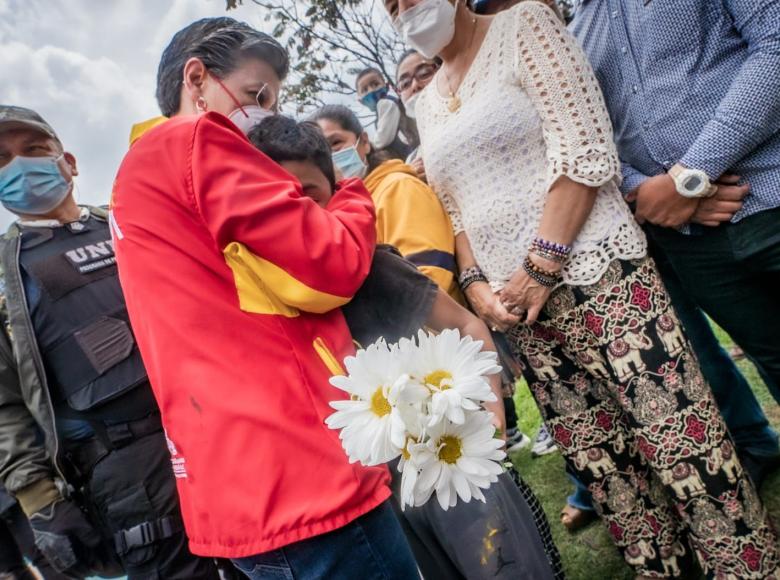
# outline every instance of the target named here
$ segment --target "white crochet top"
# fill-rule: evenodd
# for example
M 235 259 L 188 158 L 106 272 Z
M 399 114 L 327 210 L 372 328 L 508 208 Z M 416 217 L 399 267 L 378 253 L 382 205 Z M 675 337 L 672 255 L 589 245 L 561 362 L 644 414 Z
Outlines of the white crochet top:
M 620 167 L 608 113 L 597 81 L 583 52 L 551 9 L 538 1 L 528 0 L 495 17 L 481 47 L 457 94 L 463 104 L 457 112 L 449 112 L 448 98 L 439 95 L 437 78 L 427 86 L 418 102 L 416 112 L 427 178 L 449 212 L 456 234 L 465 230 L 477 261 L 497 292 L 520 267 L 537 232 L 549 188 L 562 175 L 580 183 L 599 188 L 595 205 L 575 243 L 570 259 L 562 273 L 566 284 L 585 285 L 597 282 L 613 259 L 637 259 L 646 255 L 646 240 L 619 192 Z

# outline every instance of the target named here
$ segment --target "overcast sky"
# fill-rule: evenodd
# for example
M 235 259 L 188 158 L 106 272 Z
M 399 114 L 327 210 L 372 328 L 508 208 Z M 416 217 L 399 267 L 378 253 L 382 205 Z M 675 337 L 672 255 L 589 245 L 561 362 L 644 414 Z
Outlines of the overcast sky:
M 175 32 L 200 17 L 226 15 L 224 0 L 0 0 L 0 103 L 24 106 L 36 110 L 52 125 L 66 147 L 78 160 L 80 175 L 77 179 L 76 194 L 79 203 L 102 204 L 108 201 L 114 174 L 127 148 L 131 124 L 160 114 L 154 97 L 156 69 L 162 50 Z M 245 5 L 227 14 L 261 29 L 265 27 L 262 11 L 249 0 L 245 0 Z M 14 218 L 0 206 L 0 226 L 3 230 Z

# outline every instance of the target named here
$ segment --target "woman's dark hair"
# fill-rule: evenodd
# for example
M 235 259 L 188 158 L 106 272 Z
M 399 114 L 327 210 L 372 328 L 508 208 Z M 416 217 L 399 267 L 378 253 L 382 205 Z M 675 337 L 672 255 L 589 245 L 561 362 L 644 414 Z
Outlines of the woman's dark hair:
M 330 183 L 331 187 L 335 189 L 336 182 L 330 146 L 316 123 L 306 121 L 300 123 L 289 117 L 281 115 L 275 115 L 266 118 L 253 128 L 248 135 L 250 142 L 258 149 L 276 163 L 288 161 L 311 161 L 323 172 Z
M 403 52 L 397 62 L 396 69 L 396 81 L 398 78 L 398 70 L 405 60 L 410 57 L 414 55 L 418 55 L 420 53 L 414 49 L 409 49 Z
M 184 66 L 189 59 L 195 57 L 200 59 L 211 73 L 222 79 L 235 69 L 243 58 L 252 57 L 265 61 L 272 67 L 282 81 L 289 71 L 289 58 L 283 47 L 272 37 L 251 27 L 246 24 L 227 17 L 200 19 L 177 32 L 163 52 L 158 69 L 156 97 L 163 116 L 172 116 L 179 110 Z
M 327 120 L 338 124 L 342 129 L 352 133 L 359 137 L 363 134 L 364 129 L 360 121 L 353 111 L 344 105 L 326 105 L 317 110 L 308 120 L 314 122 L 322 120 Z M 376 149 L 372 146 L 367 158 L 369 172 L 388 160 L 395 159 L 405 160 L 411 150 L 397 136 L 390 145 L 382 149 Z
M 397 62 L 396 69 L 396 82 L 398 79 L 398 71 L 403 62 L 408 58 L 414 55 L 420 55 L 419 51 L 415 49 L 409 49 L 403 52 Z M 431 59 L 437 66 L 441 66 L 442 62 L 440 57 L 437 56 Z
M 353 111 L 344 105 L 324 105 L 313 114 L 308 120 L 314 122 L 321 120 L 328 120 L 338 124 L 341 128 L 354 134 L 359 137 L 364 131 L 363 125 Z

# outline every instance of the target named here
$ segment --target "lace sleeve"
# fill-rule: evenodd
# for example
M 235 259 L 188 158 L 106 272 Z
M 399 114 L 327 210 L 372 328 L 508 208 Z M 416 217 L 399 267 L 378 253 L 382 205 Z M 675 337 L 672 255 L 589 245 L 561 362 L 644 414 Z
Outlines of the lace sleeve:
M 620 181 L 620 166 L 614 142 L 610 120 L 598 82 L 586 57 L 576 42 L 553 11 L 541 2 L 527 1 L 516 6 L 515 53 L 514 64 L 516 75 L 532 101 L 542 121 L 548 157 L 548 175 L 551 184 L 559 177 L 564 175 L 573 180 L 592 187 L 598 187 L 613 179 Z
M 456 236 L 464 231 L 464 228 L 459 208 L 458 208 L 457 204 L 450 194 L 439 192 L 434 187 L 434 190 L 441 201 L 450 219 L 455 237 Z

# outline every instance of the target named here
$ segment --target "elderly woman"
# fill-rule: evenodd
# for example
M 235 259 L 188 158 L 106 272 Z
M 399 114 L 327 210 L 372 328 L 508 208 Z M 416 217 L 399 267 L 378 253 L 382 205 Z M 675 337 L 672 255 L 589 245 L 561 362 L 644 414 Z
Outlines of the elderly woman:
M 405 40 L 429 58 L 438 55 L 444 64 L 417 102 L 416 112 L 427 176 L 448 209 L 458 236 L 469 241 L 471 250 L 460 252 L 461 282 L 472 305 L 494 328 L 507 329 L 518 355 L 525 361 L 530 388 L 561 450 L 589 488 L 615 542 L 640 577 L 672 577 L 684 574 L 689 542 L 708 577 L 764 578 L 778 573 L 777 539 L 753 486 L 735 458 L 733 446 L 653 264 L 646 256 L 645 240 L 617 189 L 619 166 L 607 112 L 596 80 L 580 49 L 551 9 L 531 0 L 493 17 L 476 16 L 457 0 L 386 0 L 385 4 Z
M 348 302 L 368 274 L 375 242 L 374 212 L 370 196 L 359 180 L 344 180 L 326 210 L 304 195 L 300 182 L 253 147 L 244 134 L 255 121 L 271 113 L 288 65 L 287 54 L 274 39 L 230 18 L 200 20 L 177 33 L 164 51 L 158 74 L 158 102 L 168 120 L 148 131 L 134 143 L 119 169 L 114 189 L 112 223 L 120 275 L 133 328 L 161 410 L 191 549 L 196 554 L 229 558 L 250 578 L 351 578 L 374 569 L 373 578 L 405 580 L 417 574 L 413 557 L 388 500 L 388 470 L 349 464 L 336 433 L 325 426 L 330 401 L 338 396 L 328 380 L 346 355 L 354 353 L 351 338 L 339 307 Z M 250 253 L 260 262 L 254 276 L 240 267 L 240 256 Z

